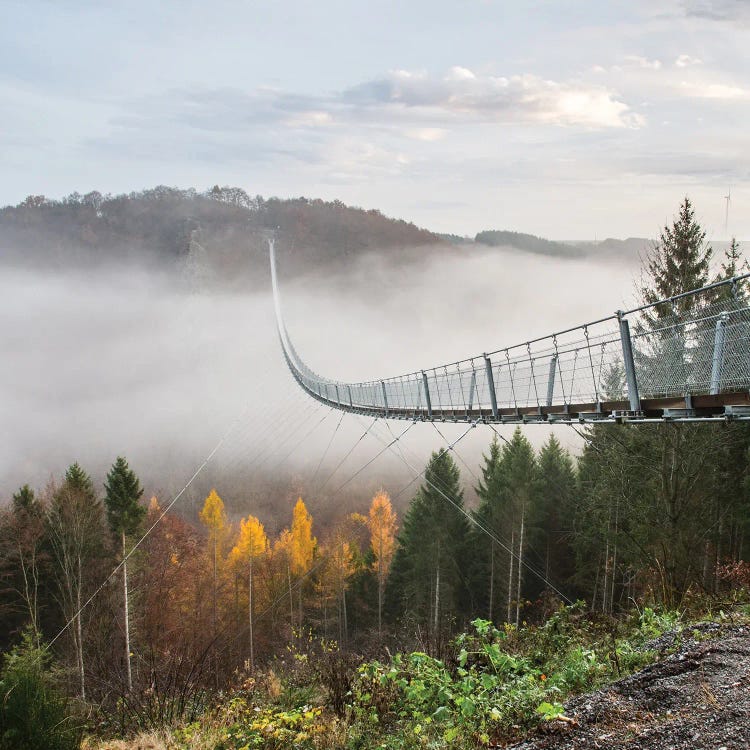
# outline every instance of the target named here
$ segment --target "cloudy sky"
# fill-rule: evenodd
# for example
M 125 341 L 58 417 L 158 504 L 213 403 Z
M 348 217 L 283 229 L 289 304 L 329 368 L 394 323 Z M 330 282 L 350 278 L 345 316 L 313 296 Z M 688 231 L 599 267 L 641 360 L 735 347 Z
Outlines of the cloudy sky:
M 367 0 L 229 0 L 161 2 L 150 0 L 1 0 L 0 51 L 0 204 L 16 203 L 30 193 L 59 197 L 73 191 L 129 191 L 159 184 L 204 188 L 215 183 L 240 185 L 253 194 L 337 198 L 442 231 L 471 234 L 484 228 L 506 228 L 562 239 L 655 236 L 686 193 L 692 196 L 711 238 L 750 237 L 750 76 L 747 51 L 750 40 L 750 1 L 711 0 L 509 2 L 496 0 Z M 732 202 L 725 232 L 725 196 L 731 188 Z

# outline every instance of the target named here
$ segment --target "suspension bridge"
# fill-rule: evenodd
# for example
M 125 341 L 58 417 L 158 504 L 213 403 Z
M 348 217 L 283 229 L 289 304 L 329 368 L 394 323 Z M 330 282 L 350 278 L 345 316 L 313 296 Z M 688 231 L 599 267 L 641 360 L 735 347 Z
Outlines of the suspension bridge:
M 749 273 L 541 337 L 455 362 L 402 375 L 357 383 L 347 383 L 319 375 L 308 367 L 295 349 L 283 321 L 273 238 L 268 239 L 275 310 L 282 352 L 295 380 L 306 393 L 324 404 L 340 410 L 379 418 L 441 422 L 518 423 L 563 423 L 750 420 L 750 302 L 746 290 Z

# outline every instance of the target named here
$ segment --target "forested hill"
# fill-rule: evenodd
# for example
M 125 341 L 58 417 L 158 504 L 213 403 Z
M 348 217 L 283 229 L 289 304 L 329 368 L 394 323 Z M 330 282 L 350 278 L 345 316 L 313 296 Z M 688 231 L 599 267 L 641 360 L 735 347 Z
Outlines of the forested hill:
M 615 260 L 625 262 L 635 262 L 646 256 L 653 244 L 651 239 L 631 237 L 623 240 L 611 238 L 600 241 L 553 241 L 530 234 L 501 230 L 486 230 L 476 234 L 474 242 L 493 247 L 509 247 L 535 254 L 563 258 L 577 258 L 590 257 L 605 260 Z
M 318 268 L 334 268 L 345 258 L 375 250 L 398 258 L 404 248 L 448 244 L 438 236 L 402 220 L 389 219 L 378 211 L 349 207 L 341 202 L 302 198 L 290 199 L 251 197 L 242 189 L 216 186 L 204 192 L 159 186 L 153 189 L 115 196 L 92 192 L 85 195 L 74 193 L 61 200 L 49 200 L 42 196 L 30 196 L 19 205 L 0 208 L 0 253 L 4 259 L 53 268 L 97 265 L 124 261 L 186 263 L 196 260 L 218 276 L 230 279 L 244 274 L 258 262 L 267 263 L 262 230 L 276 228 L 280 239 L 289 250 L 284 270 L 292 274 Z

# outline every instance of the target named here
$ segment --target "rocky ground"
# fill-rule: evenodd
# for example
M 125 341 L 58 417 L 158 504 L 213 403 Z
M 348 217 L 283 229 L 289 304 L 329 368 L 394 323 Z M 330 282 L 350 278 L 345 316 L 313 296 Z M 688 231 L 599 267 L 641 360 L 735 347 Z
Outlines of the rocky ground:
M 747 750 L 750 746 L 750 626 L 720 626 L 714 623 L 705 623 L 678 633 L 667 633 L 648 645 L 664 656 L 658 662 L 599 691 L 572 699 L 565 706 L 566 721 L 551 722 L 535 736 L 522 743 L 509 746 L 516 750 L 565 750 L 597 748 L 659 750 Z

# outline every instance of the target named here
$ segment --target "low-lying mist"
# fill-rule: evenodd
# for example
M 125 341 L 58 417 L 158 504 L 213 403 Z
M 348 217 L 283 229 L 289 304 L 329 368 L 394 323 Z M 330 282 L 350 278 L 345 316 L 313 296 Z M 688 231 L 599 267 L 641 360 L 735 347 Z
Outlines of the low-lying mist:
M 63 273 L 7 268 L 0 279 L 0 337 L 6 357 L 0 378 L 4 405 L 5 448 L 0 456 L 0 490 L 5 499 L 23 482 L 39 488 L 76 460 L 92 474 L 99 487 L 116 455 L 125 455 L 147 489 L 166 500 L 179 491 L 223 436 L 228 435 L 210 464 L 181 501 L 183 510 L 193 512 L 211 485 L 224 497 L 231 517 L 253 511 L 273 528 L 288 521 L 292 498 L 302 493 L 317 518 L 333 517 L 343 510 L 363 509 L 368 495 L 382 485 L 396 496 L 415 474 L 399 457 L 388 451 L 347 485 L 347 480 L 408 423 L 379 423 L 357 444 L 371 421 L 329 410 L 303 395 L 284 365 L 276 335 L 268 269 L 262 269 L 269 291 L 251 293 L 216 283 L 200 291 L 174 269 L 157 271 L 132 266 Z M 285 248 L 277 245 L 285 320 L 298 350 L 316 372 L 344 380 L 361 380 L 400 374 L 488 351 L 609 314 L 632 301 L 635 269 L 592 260 L 562 260 L 508 250 L 469 248 L 447 253 L 422 248 L 405 263 L 394 264 L 372 253 L 333 274 L 315 274 L 284 281 Z M 420 423 L 411 427 L 402 444 L 407 459 L 418 472 L 442 440 L 434 426 Z M 474 473 L 493 433 L 479 426 L 458 445 L 458 453 Z M 564 443 L 577 446 L 576 434 L 564 427 L 528 426 L 526 435 L 539 446 L 553 428 Z M 467 425 L 439 425 L 448 440 L 461 436 Z M 475 477 L 459 462 L 469 499 Z M 395 504 L 404 508 L 417 483 L 402 491 Z M 356 448 L 336 472 L 332 472 L 356 442 Z

